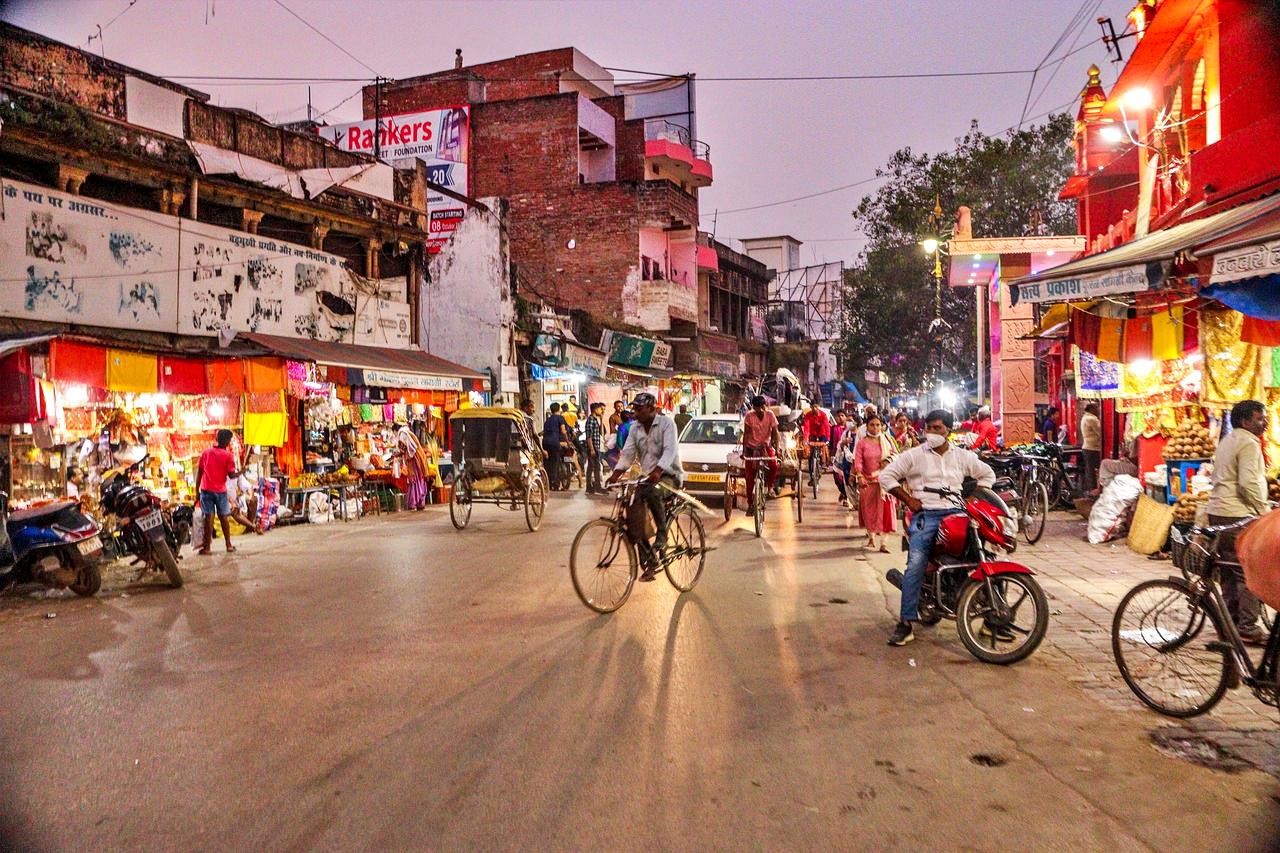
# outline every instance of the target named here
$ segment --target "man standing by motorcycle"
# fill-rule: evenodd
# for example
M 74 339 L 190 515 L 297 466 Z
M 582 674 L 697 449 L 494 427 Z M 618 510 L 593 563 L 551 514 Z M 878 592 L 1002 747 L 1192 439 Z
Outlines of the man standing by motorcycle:
M 888 643 L 899 647 L 913 640 L 912 622 L 917 621 L 920 590 L 940 520 L 957 510 L 942 497 L 922 490 L 926 488 L 961 491 L 965 477 L 973 477 L 980 486 L 991 487 L 996 479 L 993 469 L 968 450 L 951 445 L 948 439 L 953 423 L 952 413 L 938 408 L 925 416 L 924 444 L 898 454 L 880 474 L 879 481 L 882 490 L 899 499 L 913 513 L 907 531 L 909 538 L 909 555 L 902 585 L 900 619 Z

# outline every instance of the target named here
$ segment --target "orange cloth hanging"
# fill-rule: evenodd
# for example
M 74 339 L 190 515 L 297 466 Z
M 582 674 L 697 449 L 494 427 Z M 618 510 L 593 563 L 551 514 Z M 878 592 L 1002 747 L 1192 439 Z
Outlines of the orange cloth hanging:
M 271 357 L 246 359 L 243 363 L 244 369 L 244 392 L 249 393 L 267 393 L 284 391 L 286 382 L 286 373 L 283 359 Z
M 1122 361 L 1122 345 L 1124 321 L 1116 318 L 1100 318 L 1097 358 L 1104 361 L 1117 362 Z
M 214 396 L 237 396 L 244 393 L 244 369 L 239 359 L 220 359 L 209 361 L 206 366 L 208 381 L 208 394 Z
M 155 355 L 139 353 L 124 350 L 108 349 L 107 354 L 106 376 L 107 390 L 129 393 L 156 393 L 158 386 L 158 361 Z
M 1242 323 L 1241 338 L 1243 342 L 1260 346 L 1273 347 L 1280 346 L 1280 321 L 1271 321 L 1245 316 Z

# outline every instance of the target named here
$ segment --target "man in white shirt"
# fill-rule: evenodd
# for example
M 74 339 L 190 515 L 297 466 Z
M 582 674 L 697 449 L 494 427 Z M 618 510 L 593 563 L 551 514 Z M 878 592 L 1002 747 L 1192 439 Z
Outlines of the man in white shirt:
M 659 559 L 666 544 L 667 520 L 659 482 L 666 482 L 668 486 L 678 488 L 685 477 L 679 458 L 677 430 L 673 419 L 658 412 L 656 398 L 650 393 L 640 393 L 631 400 L 636 416 L 608 483 L 615 483 L 637 460 L 645 480 L 638 487 L 628 520 L 633 537 L 639 544 L 645 570 L 639 579 L 643 581 L 653 581 L 659 568 Z M 643 512 L 646 506 L 652 515 L 656 530 L 652 549 L 643 533 Z
M 1235 404 L 1230 413 L 1232 432 L 1219 443 L 1213 460 L 1212 491 L 1207 507 L 1209 523 L 1214 526 L 1230 525 L 1268 513 L 1270 509 L 1262 443 L 1269 424 L 1264 404 L 1256 400 L 1246 400 Z M 1260 604 L 1256 596 L 1247 588 L 1236 550 L 1237 529 L 1218 535 L 1217 556 L 1223 594 L 1229 614 L 1235 623 L 1242 640 L 1252 645 L 1265 645 L 1268 636 L 1259 626 Z
M 939 409 L 931 412 L 925 418 L 925 444 L 900 453 L 882 470 L 879 480 L 881 489 L 899 499 L 913 514 L 908 530 L 909 552 L 901 590 L 900 620 L 889 641 L 890 645 L 901 646 L 913 640 L 912 622 L 918 620 L 919 595 L 930 553 L 941 518 L 958 510 L 946 498 L 924 491 L 925 488 L 944 488 L 959 492 L 966 477 L 974 477 L 980 486 L 991 487 L 995 481 L 994 471 L 973 452 L 950 444 L 948 439 L 953 423 L 951 412 Z

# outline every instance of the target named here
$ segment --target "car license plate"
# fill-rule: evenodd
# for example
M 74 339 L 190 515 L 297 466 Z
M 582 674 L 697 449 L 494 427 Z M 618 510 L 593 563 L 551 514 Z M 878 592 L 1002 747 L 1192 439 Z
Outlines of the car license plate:
M 163 516 L 159 511 L 153 510 L 138 517 L 137 522 L 140 529 L 144 531 L 149 531 L 159 526 L 163 523 Z
M 101 543 L 99 537 L 96 535 L 80 541 L 76 544 L 78 551 L 81 555 L 89 555 L 101 550 Z
M 690 473 L 685 477 L 689 482 L 706 483 L 720 483 L 722 479 L 720 475 L 715 473 Z

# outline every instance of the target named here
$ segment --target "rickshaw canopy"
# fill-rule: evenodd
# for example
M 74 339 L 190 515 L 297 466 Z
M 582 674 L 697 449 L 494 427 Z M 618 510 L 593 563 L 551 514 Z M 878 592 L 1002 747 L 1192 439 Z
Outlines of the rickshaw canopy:
M 449 422 L 452 435 L 451 449 L 455 460 L 487 458 L 491 459 L 508 460 L 513 449 L 512 438 L 517 438 L 527 447 L 533 447 L 536 442 L 529 429 L 526 415 L 518 409 L 502 407 L 475 407 L 457 411 L 450 418 Z

